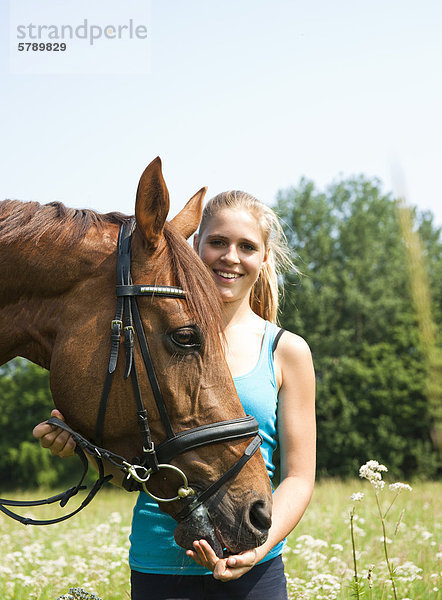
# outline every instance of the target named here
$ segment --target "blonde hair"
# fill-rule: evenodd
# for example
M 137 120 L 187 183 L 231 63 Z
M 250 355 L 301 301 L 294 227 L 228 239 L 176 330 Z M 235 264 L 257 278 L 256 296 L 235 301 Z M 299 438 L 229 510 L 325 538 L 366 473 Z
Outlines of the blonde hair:
M 203 232 L 209 220 L 221 210 L 226 209 L 240 209 L 252 214 L 256 219 L 260 227 L 266 251 L 269 251 L 267 261 L 263 263 L 260 274 L 251 291 L 250 300 L 250 305 L 253 311 L 261 317 L 272 322 L 277 322 L 279 299 L 278 275 L 284 271 L 291 269 L 297 270 L 292 261 L 290 252 L 285 235 L 277 215 L 272 209 L 248 193 L 240 191 L 228 191 L 219 194 L 211 199 L 206 205 L 204 209 L 199 229 L 199 236 Z

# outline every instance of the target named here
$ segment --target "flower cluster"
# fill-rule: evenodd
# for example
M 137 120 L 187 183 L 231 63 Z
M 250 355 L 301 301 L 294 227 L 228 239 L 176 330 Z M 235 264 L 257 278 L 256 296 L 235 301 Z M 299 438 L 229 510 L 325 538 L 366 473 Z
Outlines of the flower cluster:
M 404 483 L 398 482 L 396 482 L 389 485 L 389 489 L 392 491 L 396 491 L 398 493 L 402 491 L 412 491 L 412 487 L 409 485 Z
M 347 568 L 346 561 L 339 556 L 345 548 L 339 543 L 329 545 L 328 541 L 306 534 L 298 536 L 294 547 L 286 546 L 284 554 L 284 561 L 298 560 L 302 563 L 301 577 L 291 573 L 289 568 L 286 572 L 289 598 L 295 600 L 337 600 L 342 592 L 343 575 L 352 573 Z
M 69 593 L 58 597 L 57 600 L 103 600 L 96 595 L 97 594 L 87 592 L 81 588 L 70 588 Z
M 388 471 L 387 467 L 381 464 L 375 460 L 370 460 L 365 464 L 360 467 L 359 473 L 360 477 L 368 480 L 375 489 L 383 489 L 385 483 L 382 479 L 381 473 Z
M 362 492 L 356 492 L 351 495 L 350 499 L 354 502 L 362 501 L 364 497 L 364 493 Z
M 130 510 L 134 501 L 121 494 L 122 498 L 110 494 L 108 499 L 105 494 L 102 503 L 97 504 L 97 511 L 92 505 L 91 512 L 95 525 L 91 526 L 90 516 L 60 524 L 60 529 L 54 530 L 32 527 L 18 530 L 14 521 L 0 518 L 0 600 L 46 600 L 58 598 L 62 600 L 97 600 L 100 596 L 110 600 L 116 598 L 126 598 L 129 587 L 129 570 L 127 558 L 129 544 L 128 539 L 130 528 Z M 113 511 L 115 503 L 121 509 L 117 512 Z M 107 522 L 103 523 L 103 514 L 107 515 Z M 105 595 L 104 590 L 110 590 Z

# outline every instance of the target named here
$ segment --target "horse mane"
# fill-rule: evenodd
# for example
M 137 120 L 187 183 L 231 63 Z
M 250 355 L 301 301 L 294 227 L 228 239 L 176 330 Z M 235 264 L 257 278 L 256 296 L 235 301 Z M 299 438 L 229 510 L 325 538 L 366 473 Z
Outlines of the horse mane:
M 207 268 L 186 240 L 167 222 L 164 229 L 164 235 L 170 251 L 170 267 L 177 284 L 187 292 L 187 300 L 188 308 L 206 337 L 210 347 L 215 348 L 223 338 L 223 318 L 221 298 L 214 282 Z
M 74 245 L 83 239 L 91 227 L 95 227 L 103 231 L 107 223 L 120 225 L 132 218 L 117 212 L 102 214 L 90 209 L 76 209 L 67 207 L 60 202 L 53 202 L 43 205 L 35 201 L 25 202 L 17 200 L 0 200 L 0 242 L 5 245 L 14 244 L 37 243 L 44 236 L 67 247 Z M 172 227 L 167 222 L 163 231 L 169 250 L 170 263 L 164 265 L 164 269 L 170 268 L 176 284 L 186 290 L 188 307 L 192 316 L 196 320 L 211 346 L 219 341 L 222 330 L 222 315 L 221 302 L 215 302 L 219 296 L 215 285 L 206 268 L 184 238 Z M 158 283 L 161 283 L 161 272 L 157 272 Z
M 52 241 L 56 241 L 68 246 L 74 245 L 83 238 L 93 225 L 102 231 L 107 223 L 122 225 L 130 217 L 117 212 L 102 214 L 90 209 L 81 209 L 69 208 L 60 202 L 53 202 L 43 205 L 35 201 L 25 202 L 17 200 L 5 200 L 0 202 L 0 242 L 7 245 L 14 243 L 22 245 L 29 242 L 37 244 L 42 237 L 47 235 Z

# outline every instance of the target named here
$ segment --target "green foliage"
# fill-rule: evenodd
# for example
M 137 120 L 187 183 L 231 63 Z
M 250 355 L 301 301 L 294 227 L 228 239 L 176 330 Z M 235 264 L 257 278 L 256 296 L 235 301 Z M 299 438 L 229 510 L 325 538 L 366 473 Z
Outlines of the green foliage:
M 2 492 L 7 488 L 29 488 L 37 486 L 50 486 L 65 482 L 73 482 L 81 469 L 79 462 L 73 459 L 65 461 L 51 455 L 49 451 L 42 448 L 32 434 L 33 429 L 36 425 L 49 417 L 53 406 L 49 385 L 49 372 L 23 359 L 18 358 L 0 367 L 0 454 L 3 458 L 0 462 L 0 479 L 2 483 Z
M 396 203 L 389 195 L 383 195 L 378 180 L 370 181 L 361 176 L 336 183 L 323 192 L 317 190 L 312 182 L 301 180 L 299 186 L 279 193 L 276 209 L 283 221 L 287 237 L 302 275 L 288 273 L 285 280 L 285 300 L 281 317 L 282 325 L 306 338 L 312 349 L 317 374 L 318 474 L 349 476 L 364 462 L 374 456 L 387 463 L 397 472 L 408 477 L 415 473 L 425 477 L 435 476 L 438 468 L 437 452 L 431 441 L 432 412 L 428 397 L 427 377 L 428 365 L 421 345 L 416 315 L 411 296 L 406 252 L 397 217 Z M 440 324 L 442 291 L 440 230 L 434 229 L 430 214 L 423 214 L 418 223 L 428 265 L 434 302 L 433 318 Z

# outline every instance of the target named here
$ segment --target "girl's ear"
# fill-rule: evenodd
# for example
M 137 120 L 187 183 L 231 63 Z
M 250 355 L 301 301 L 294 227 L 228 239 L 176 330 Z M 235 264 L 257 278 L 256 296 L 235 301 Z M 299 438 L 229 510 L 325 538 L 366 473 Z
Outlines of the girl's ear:
M 198 252 L 199 254 L 199 247 L 200 239 L 198 234 L 196 233 L 195 232 L 193 239 L 193 248 L 197 254 Z
M 263 258 L 263 264 L 264 264 L 268 262 L 271 249 L 270 246 L 266 251 Z

